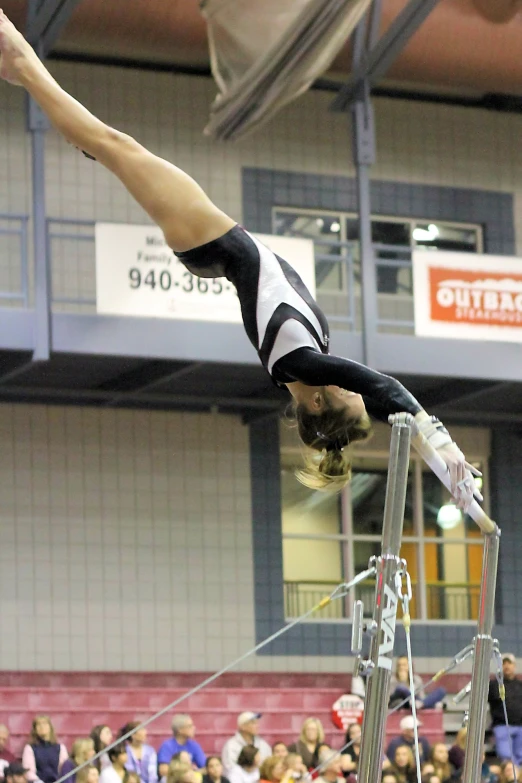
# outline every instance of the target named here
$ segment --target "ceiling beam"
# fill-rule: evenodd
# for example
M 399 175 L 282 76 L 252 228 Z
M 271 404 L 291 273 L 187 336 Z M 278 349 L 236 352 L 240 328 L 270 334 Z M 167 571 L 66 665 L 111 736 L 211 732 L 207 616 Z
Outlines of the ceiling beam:
M 346 111 L 355 98 L 360 94 L 366 83 L 370 89 L 378 80 L 384 76 L 396 58 L 405 47 L 410 39 L 426 19 L 440 0 L 410 0 L 407 5 L 396 18 L 385 33 L 360 61 L 350 78 L 347 84 L 342 87 L 332 106 L 333 111 Z
M 0 386 L 0 400 L 19 401 L 26 401 L 37 400 L 44 403 L 71 402 L 100 405 L 107 403 L 117 403 L 123 406 L 127 404 L 140 404 L 144 406 L 203 408 L 207 409 L 216 408 L 223 410 L 232 409 L 275 411 L 282 408 L 285 401 L 272 398 L 227 397 L 207 395 L 197 396 L 193 395 L 165 394 L 144 394 L 91 390 L 59 388 L 11 386 Z
M 79 2 L 81 0 L 44 0 L 37 4 L 35 0 L 29 0 L 28 9 L 28 18 L 26 30 L 26 37 L 33 46 L 37 46 L 39 55 L 43 58 L 48 55 Z

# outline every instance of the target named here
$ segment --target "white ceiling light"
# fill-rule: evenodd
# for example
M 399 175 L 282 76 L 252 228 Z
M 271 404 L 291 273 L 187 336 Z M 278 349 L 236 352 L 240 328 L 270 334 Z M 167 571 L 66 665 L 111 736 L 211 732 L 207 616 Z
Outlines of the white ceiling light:
M 432 241 L 439 237 L 440 233 L 439 228 L 434 224 L 429 224 L 427 229 L 416 227 L 413 231 L 413 238 L 417 241 Z
M 316 221 L 316 225 L 320 228 L 322 228 L 324 224 L 324 220 L 321 218 L 317 218 Z
M 437 515 L 437 523 L 442 530 L 450 530 L 455 528 L 461 523 L 463 519 L 461 511 L 452 503 L 447 503 L 441 506 Z
M 339 232 L 341 227 L 339 222 L 335 221 L 331 223 L 330 230 L 335 233 Z

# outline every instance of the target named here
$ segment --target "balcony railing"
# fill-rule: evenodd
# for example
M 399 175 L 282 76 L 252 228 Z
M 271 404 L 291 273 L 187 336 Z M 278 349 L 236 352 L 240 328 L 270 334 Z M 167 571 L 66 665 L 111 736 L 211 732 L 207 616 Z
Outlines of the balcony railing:
M 23 215 L 0 213 L 0 305 L 6 307 L 27 307 L 29 296 L 28 253 L 28 216 Z

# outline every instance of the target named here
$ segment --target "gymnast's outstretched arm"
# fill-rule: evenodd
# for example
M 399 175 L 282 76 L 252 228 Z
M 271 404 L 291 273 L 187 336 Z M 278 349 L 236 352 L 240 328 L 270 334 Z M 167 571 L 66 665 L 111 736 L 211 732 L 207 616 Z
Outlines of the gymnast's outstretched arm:
M 10 82 L 24 87 L 43 110 L 54 127 L 72 144 L 88 153 L 116 175 L 135 199 L 161 228 L 169 245 L 173 250 L 184 251 L 218 238 L 235 225 L 234 221 L 215 206 L 201 188 L 189 175 L 170 163 L 154 155 L 129 136 L 103 123 L 60 87 L 40 60 L 30 45 L 0 9 L 0 76 Z

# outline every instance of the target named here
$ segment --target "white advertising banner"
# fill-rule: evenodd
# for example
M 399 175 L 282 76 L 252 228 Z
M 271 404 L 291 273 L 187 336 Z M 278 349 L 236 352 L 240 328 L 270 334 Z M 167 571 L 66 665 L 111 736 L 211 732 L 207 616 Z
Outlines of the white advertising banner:
M 415 331 L 416 335 L 461 339 L 522 342 L 522 259 L 510 257 L 448 252 L 439 252 L 418 250 L 413 253 Z
M 154 226 L 110 223 L 97 223 L 95 228 L 97 313 L 112 315 L 124 315 L 242 323 L 238 298 L 234 286 L 225 278 L 199 278 L 189 272 L 166 244 L 160 229 Z M 266 235 L 255 235 L 258 239 L 293 266 L 315 297 L 315 270 L 313 241 L 306 239 Z

